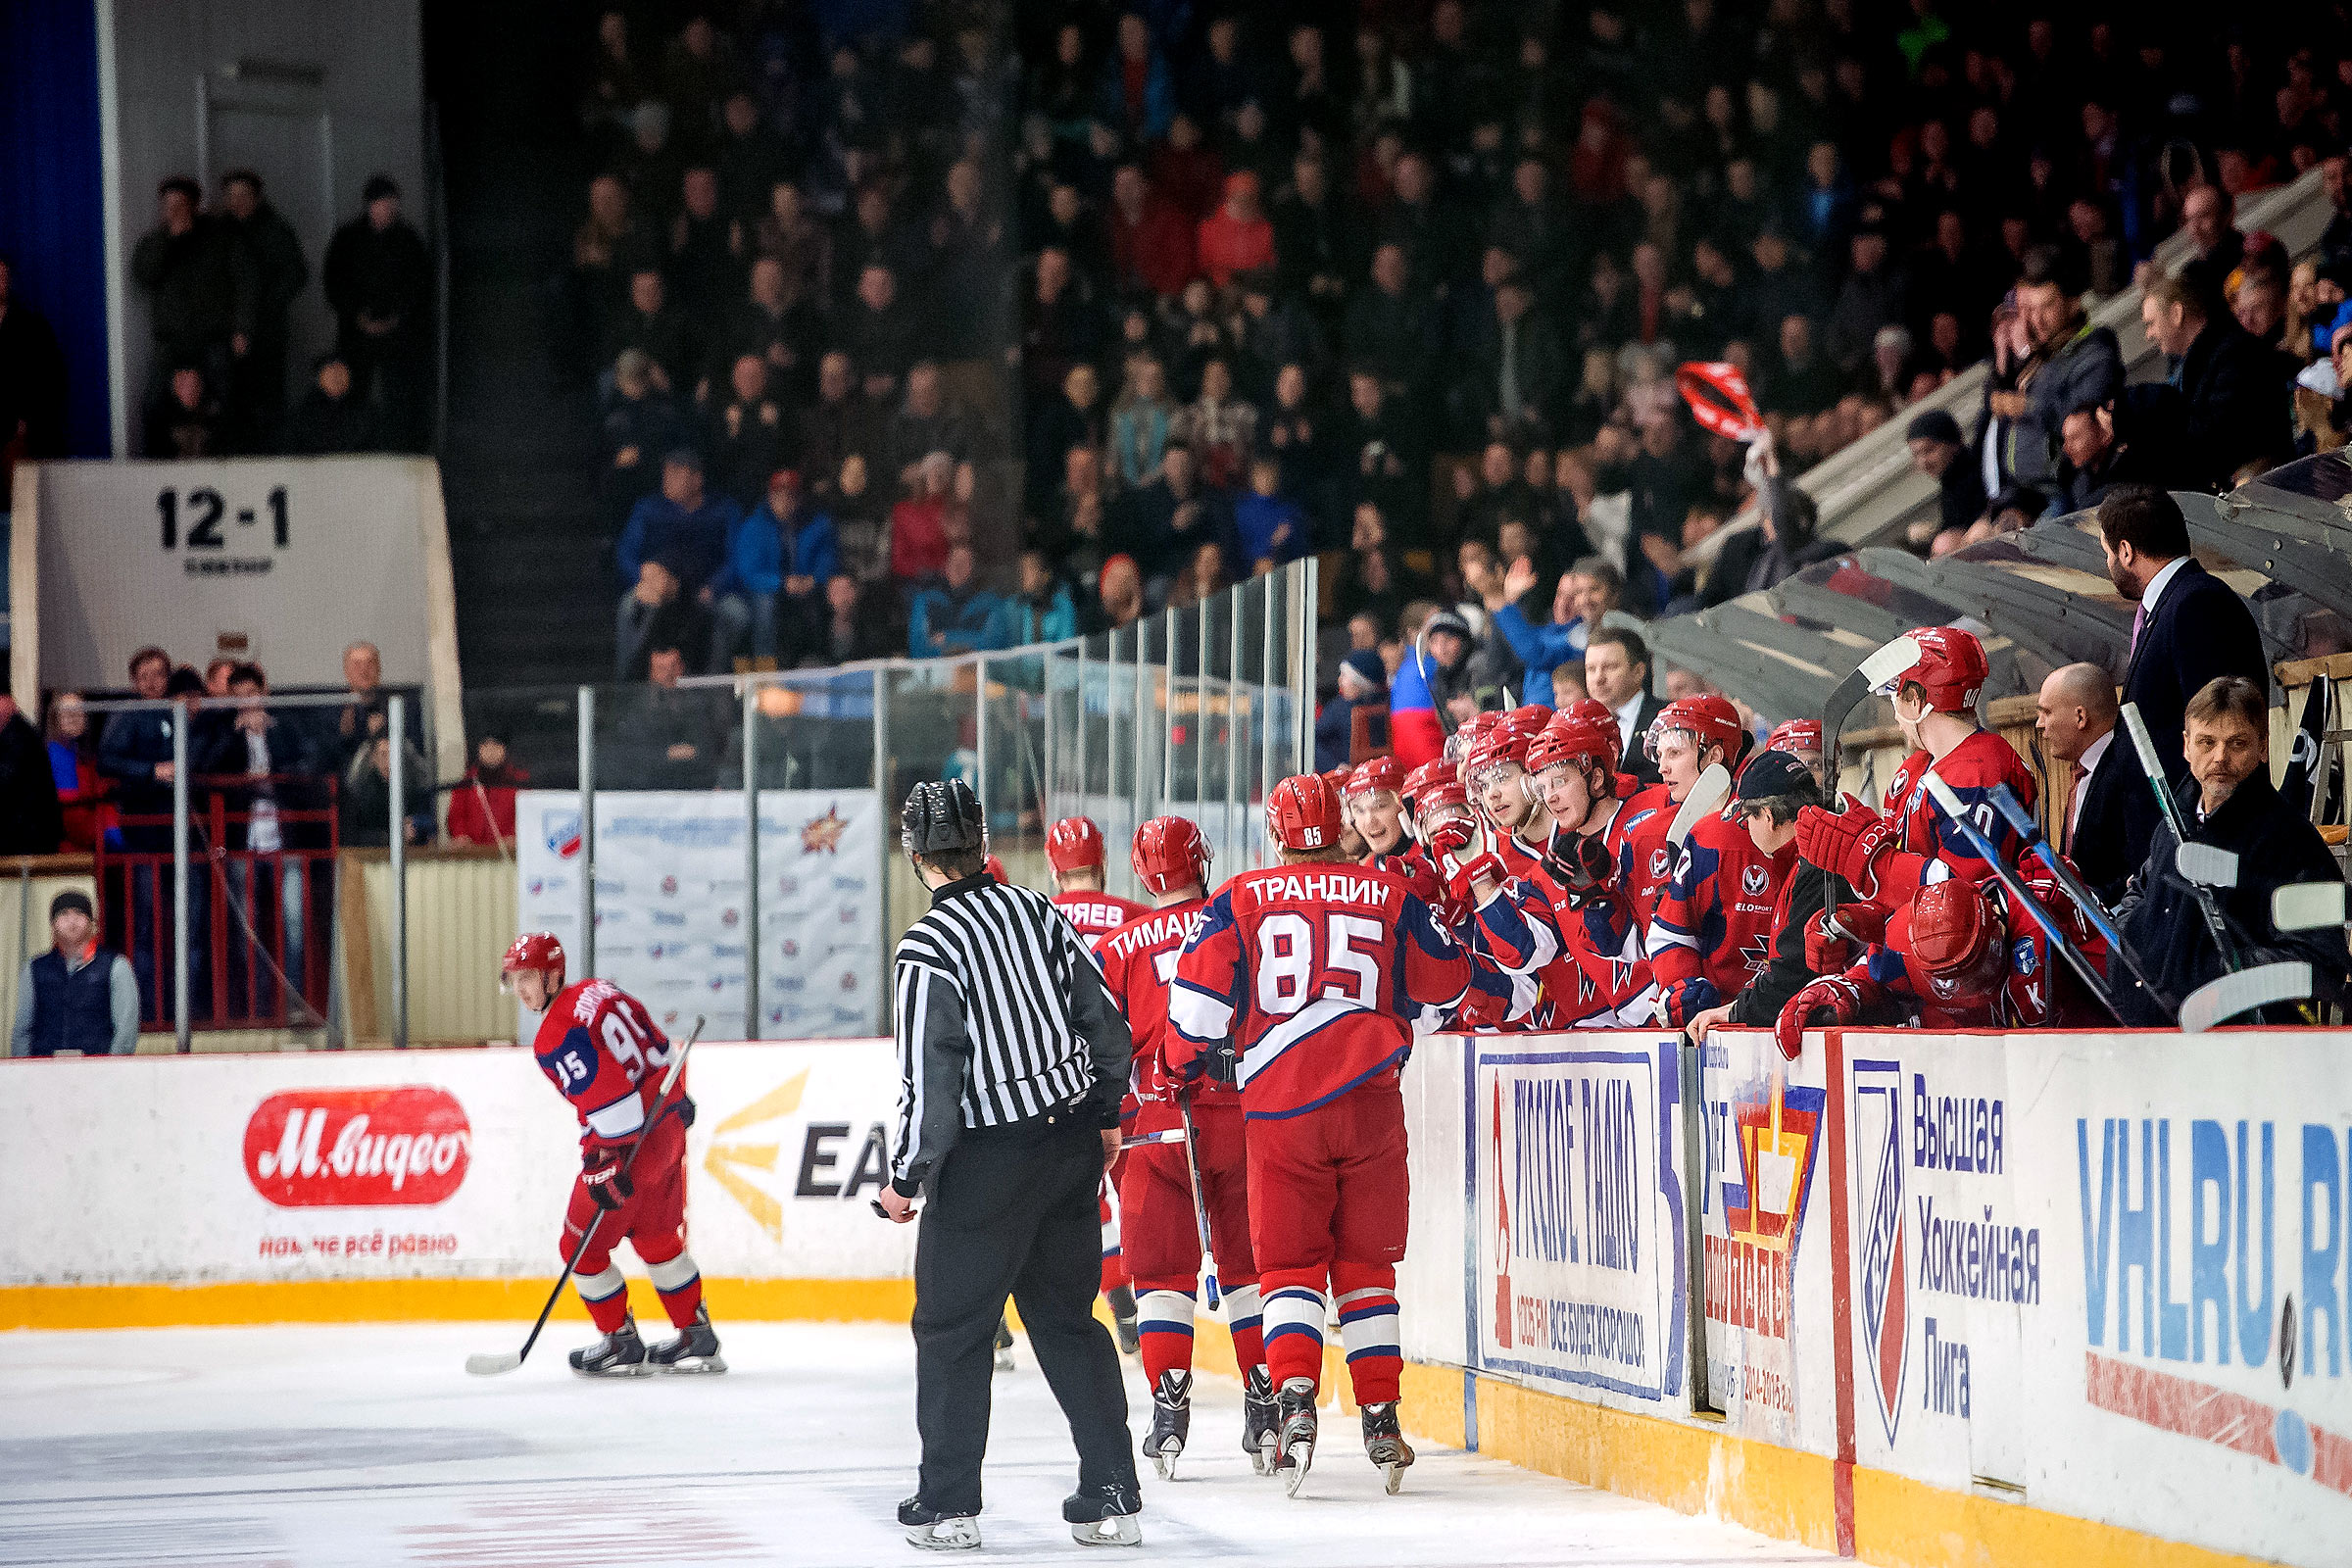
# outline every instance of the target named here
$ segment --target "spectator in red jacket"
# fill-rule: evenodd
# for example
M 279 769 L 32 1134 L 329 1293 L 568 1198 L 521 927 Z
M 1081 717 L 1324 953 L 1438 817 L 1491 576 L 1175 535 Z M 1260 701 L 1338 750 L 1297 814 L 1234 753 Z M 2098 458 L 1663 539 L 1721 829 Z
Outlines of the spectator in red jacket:
M 1112 206 L 1108 218 L 1113 265 L 1121 289 L 1140 285 L 1158 295 L 1176 295 L 1196 272 L 1193 225 L 1182 214 L 1156 196 L 1139 167 L 1128 163 L 1115 171 L 1112 187 Z
M 451 796 L 447 819 L 448 840 L 485 845 L 512 844 L 515 834 L 515 798 L 517 789 L 529 783 L 528 771 L 512 762 L 505 740 L 497 734 L 486 733 L 477 738 L 474 759 Z
M 894 506 L 889 519 L 891 572 L 903 584 L 913 584 L 942 573 L 950 547 L 958 531 L 968 536 L 968 522 L 959 528 L 956 495 L 956 466 L 950 453 L 934 451 L 922 460 L 908 483 L 908 495 Z
M 1238 171 L 1225 176 L 1223 205 L 1198 225 L 1198 253 L 1200 268 L 1221 288 L 1241 274 L 1272 267 L 1276 258 L 1273 229 L 1262 211 L 1258 175 L 1247 171 Z

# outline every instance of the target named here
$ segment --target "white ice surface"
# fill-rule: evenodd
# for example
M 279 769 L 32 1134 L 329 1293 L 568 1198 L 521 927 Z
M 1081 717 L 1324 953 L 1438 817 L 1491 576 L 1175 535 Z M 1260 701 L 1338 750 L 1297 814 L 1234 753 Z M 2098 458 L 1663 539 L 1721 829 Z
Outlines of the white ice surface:
M 518 1344 L 514 1325 L 482 1324 L 0 1334 L 0 1564 L 432 1565 L 909 1564 L 934 1560 L 903 1543 L 892 1510 L 913 1488 L 912 1351 L 904 1328 L 794 1324 L 721 1325 L 729 1374 L 608 1381 L 576 1379 L 563 1361 L 586 1326 L 559 1323 L 523 1369 L 494 1380 L 467 1377 L 466 1355 Z M 1827 1562 L 1816 1552 L 1425 1444 L 1400 1496 L 1384 1496 L 1351 1418 L 1325 1413 L 1326 1446 L 1298 1501 L 1250 1472 L 1238 1447 L 1238 1386 L 1205 1378 L 1195 1399 L 1194 1447 L 1169 1485 L 1145 1472 L 1145 1544 L 1139 1552 L 1092 1552 L 1073 1544 L 1058 1514 L 1076 1468 L 1064 1426 L 1023 1344 L 1019 1372 L 998 1378 L 981 1552 L 965 1561 L 1266 1563 L 1288 1568 L 1381 1568 L 1385 1565 L 1692 1565 Z M 1143 1432 L 1149 1401 L 1129 1361 L 1130 1399 Z

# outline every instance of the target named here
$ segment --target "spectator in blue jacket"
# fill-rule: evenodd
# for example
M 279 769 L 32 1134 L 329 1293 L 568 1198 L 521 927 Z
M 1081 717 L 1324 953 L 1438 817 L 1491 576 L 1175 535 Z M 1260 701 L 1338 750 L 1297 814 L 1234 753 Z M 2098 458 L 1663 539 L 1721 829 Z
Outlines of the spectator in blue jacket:
M 1056 575 L 1050 558 L 1043 550 L 1032 548 L 1024 551 L 1020 559 L 1020 592 L 1004 605 L 1004 646 L 1016 648 L 1035 644 L 1063 641 L 1078 634 L 1076 609 L 1068 584 Z
M 1260 563 L 1281 565 L 1304 556 L 1310 541 L 1311 524 L 1299 503 L 1280 493 L 1283 468 L 1277 456 L 1261 455 L 1252 460 L 1250 470 L 1250 486 L 1235 505 L 1235 525 L 1243 560 L 1253 572 Z
M 770 476 L 764 503 L 731 529 L 724 563 L 710 585 L 713 601 L 712 671 L 725 671 L 748 635 L 751 658 L 763 662 L 760 667 L 791 666 L 805 645 L 814 640 L 821 612 L 819 590 L 839 569 L 838 532 L 831 516 L 807 503 L 798 471 L 780 467 Z
M 1523 557 L 1512 562 L 1503 575 L 1498 600 L 1489 608 L 1494 629 L 1524 668 L 1523 702 L 1556 708 L 1584 693 L 1578 688 L 1563 693 L 1554 672 L 1564 665 L 1581 665 L 1589 634 L 1622 599 L 1622 579 L 1611 564 L 1598 557 L 1584 557 L 1559 578 L 1548 622 L 1535 623 L 1519 603 L 1537 583 L 1540 574 L 1533 561 Z
M 987 651 L 1004 647 L 1005 600 L 974 584 L 975 561 L 969 545 L 957 544 L 950 547 L 941 576 L 915 595 L 910 612 L 909 650 L 913 657 L 924 658 Z
M 660 562 L 677 578 L 681 597 L 708 608 L 714 599 L 710 587 L 726 561 L 730 537 L 742 514 L 734 501 L 706 493 L 702 458 L 690 448 L 679 448 L 664 456 L 660 494 L 646 496 L 632 511 L 616 547 L 622 582 L 635 586 L 646 561 Z

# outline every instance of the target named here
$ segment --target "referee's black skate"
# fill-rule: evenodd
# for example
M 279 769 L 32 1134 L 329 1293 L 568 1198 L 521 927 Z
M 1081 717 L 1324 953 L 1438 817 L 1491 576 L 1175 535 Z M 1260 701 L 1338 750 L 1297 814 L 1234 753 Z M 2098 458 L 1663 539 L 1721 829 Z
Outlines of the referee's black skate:
M 1244 1375 L 1244 1420 L 1243 1448 L 1250 1459 L 1254 1473 L 1262 1476 L 1272 1472 L 1279 1421 L 1277 1406 L 1268 1372 L 1263 1365 L 1249 1368 Z
M 982 1544 L 977 1519 L 975 1515 L 944 1513 L 924 1505 L 917 1496 L 909 1496 L 899 1505 L 897 1516 L 910 1544 L 926 1550 L 955 1550 L 977 1549 Z
M 580 1375 L 594 1377 L 624 1377 L 645 1375 L 653 1370 L 648 1361 L 648 1354 L 632 1317 L 626 1317 L 618 1330 L 605 1336 L 594 1345 L 570 1351 L 568 1359 L 571 1369 Z
M 1111 1546 L 1136 1546 L 1142 1544 L 1140 1488 L 1132 1481 L 1096 1488 L 1082 1488 L 1064 1500 L 1063 1511 L 1065 1522 L 1071 1524 L 1073 1539 L 1083 1545 Z
M 713 1374 L 726 1372 L 726 1364 L 719 1354 L 719 1342 L 711 1326 L 707 1303 L 697 1307 L 696 1319 L 674 1339 L 653 1347 L 647 1353 L 647 1359 L 656 1370 L 676 1374 Z
M 1287 1494 L 1298 1496 L 1311 1463 L 1318 1435 L 1318 1420 L 1315 1386 L 1311 1380 L 1301 1377 L 1287 1379 L 1277 1397 L 1278 1421 L 1273 1464 L 1276 1473 L 1283 1478 Z
M 1190 1400 L 1193 1380 L 1191 1372 L 1164 1371 L 1153 1393 L 1152 1424 L 1142 1446 L 1142 1453 L 1152 1462 L 1161 1480 L 1173 1480 L 1176 1459 L 1181 1455 L 1189 1436 Z
M 1414 1462 L 1415 1453 L 1400 1432 L 1396 1401 L 1384 1401 L 1361 1406 L 1361 1423 L 1367 1455 L 1383 1474 L 1387 1492 L 1395 1495 L 1400 1490 L 1402 1471 Z

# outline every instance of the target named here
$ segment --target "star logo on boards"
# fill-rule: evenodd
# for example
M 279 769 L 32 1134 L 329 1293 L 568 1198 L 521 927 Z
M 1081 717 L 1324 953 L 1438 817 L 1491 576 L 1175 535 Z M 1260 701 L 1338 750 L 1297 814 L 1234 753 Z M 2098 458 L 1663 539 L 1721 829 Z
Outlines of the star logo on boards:
M 820 853 L 837 854 L 849 823 L 830 804 L 824 814 L 808 820 L 801 829 L 801 846 L 803 855 Z

